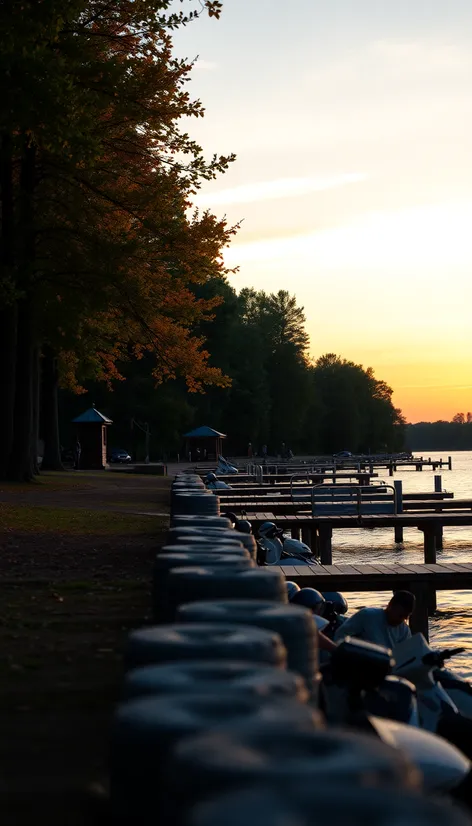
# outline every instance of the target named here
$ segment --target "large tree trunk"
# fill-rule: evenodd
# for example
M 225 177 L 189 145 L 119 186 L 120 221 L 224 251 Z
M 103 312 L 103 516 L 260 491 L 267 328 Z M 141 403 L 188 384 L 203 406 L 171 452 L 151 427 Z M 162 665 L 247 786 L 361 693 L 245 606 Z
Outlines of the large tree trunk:
M 38 307 L 34 297 L 33 283 L 35 250 L 34 217 L 33 199 L 35 184 L 35 164 L 36 154 L 34 145 L 30 144 L 25 140 L 21 166 L 19 199 L 18 254 L 18 286 L 24 296 L 18 301 L 18 317 L 16 363 L 16 383 L 13 444 L 8 469 L 8 478 L 19 481 L 31 481 L 34 476 L 32 457 L 34 432 L 33 425 L 34 395 L 33 377 L 36 346 Z
M 18 309 L 18 324 L 16 370 L 15 419 L 13 446 L 10 458 L 8 473 L 8 478 L 17 481 L 31 481 L 34 476 L 34 469 L 32 460 L 33 440 L 33 419 L 34 397 L 33 378 L 35 345 L 33 329 L 34 317 L 31 299 L 26 299 L 19 302 Z
M 33 399 L 32 422 L 32 433 L 31 456 L 33 471 L 35 475 L 39 475 L 40 471 L 38 461 L 39 424 L 40 414 L 40 348 L 36 344 L 33 354 L 33 364 L 32 385 Z
M 61 459 L 59 428 L 58 405 L 58 374 L 57 359 L 53 350 L 49 347 L 43 347 L 42 370 L 41 401 L 41 431 L 44 442 L 44 453 L 42 465 L 43 470 L 64 470 Z
M 13 293 L 14 233 L 13 183 L 12 172 L 11 138 L 9 134 L 2 134 L 0 149 L 0 183 L 1 217 L 0 282 L 0 448 L 0 479 L 6 476 L 13 443 L 15 395 L 16 358 L 17 316 L 17 308 Z
M 0 447 L 0 479 L 6 479 L 11 454 L 13 449 L 14 421 L 16 381 L 16 353 L 17 331 L 17 308 L 16 303 L 0 312 Z

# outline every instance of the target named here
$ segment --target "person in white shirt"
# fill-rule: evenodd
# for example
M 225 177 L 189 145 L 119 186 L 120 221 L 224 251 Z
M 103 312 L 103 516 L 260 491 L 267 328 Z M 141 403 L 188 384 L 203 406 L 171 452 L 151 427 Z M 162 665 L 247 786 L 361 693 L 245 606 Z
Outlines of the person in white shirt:
M 401 590 L 395 592 L 385 609 L 379 608 L 364 608 L 360 610 L 342 624 L 335 633 L 334 641 L 339 642 L 348 636 L 354 637 L 392 649 L 399 643 L 411 636 L 411 632 L 406 622 L 413 612 L 415 605 L 415 598 L 412 592 Z

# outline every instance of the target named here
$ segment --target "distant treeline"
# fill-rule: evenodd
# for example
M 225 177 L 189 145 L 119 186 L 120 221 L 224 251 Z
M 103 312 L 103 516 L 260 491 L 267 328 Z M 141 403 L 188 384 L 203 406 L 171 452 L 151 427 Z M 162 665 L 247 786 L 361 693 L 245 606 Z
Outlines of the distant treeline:
M 472 421 L 452 421 L 422 422 L 414 424 L 407 424 L 405 432 L 405 440 L 406 448 L 412 451 L 459 450 L 472 450 Z
M 199 300 L 222 301 L 215 307 L 213 320 L 200 325 L 195 333 L 205 339 L 204 347 L 211 354 L 209 363 L 231 379 L 229 387 L 209 387 L 205 393 L 189 393 L 183 380 L 170 381 L 158 386 L 152 374 L 152 363 L 148 357 L 118 364 L 125 381 L 115 381 L 111 393 L 103 382 L 84 383 L 89 393 L 86 397 L 63 393 L 61 399 L 63 444 L 74 438 L 67 423 L 93 402 L 115 422 L 109 433 L 110 445 L 126 448 L 139 458 L 143 451 L 143 434 L 130 426 L 132 419 L 149 423 L 151 432 L 151 458 L 172 457 L 183 450 L 183 434 L 195 426 L 207 425 L 229 435 L 224 447 L 229 455 L 246 455 L 249 441 L 255 454 L 267 445 L 269 455 L 276 455 L 286 449 L 298 453 L 332 453 L 343 450 L 355 452 L 396 451 L 404 447 L 404 419 L 392 403 L 392 390 L 386 383 L 376 378 L 372 370 L 332 354 L 323 355 L 314 364 L 308 357 L 309 336 L 306 332 L 304 311 L 287 291 L 271 294 L 244 288 L 239 294 L 223 279 L 215 278 L 194 289 Z

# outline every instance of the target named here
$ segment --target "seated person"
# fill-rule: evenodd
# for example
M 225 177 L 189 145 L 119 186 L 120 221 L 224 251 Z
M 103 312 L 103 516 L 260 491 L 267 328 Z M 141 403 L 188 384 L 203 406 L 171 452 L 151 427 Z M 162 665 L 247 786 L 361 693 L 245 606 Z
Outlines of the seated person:
M 415 596 L 409 591 L 400 590 L 395 592 L 385 609 L 367 607 L 360 610 L 342 624 L 337 630 L 334 637 L 335 641 L 339 642 L 348 636 L 354 637 L 392 649 L 398 644 L 407 639 L 411 633 L 406 621 L 412 614 L 415 604 Z

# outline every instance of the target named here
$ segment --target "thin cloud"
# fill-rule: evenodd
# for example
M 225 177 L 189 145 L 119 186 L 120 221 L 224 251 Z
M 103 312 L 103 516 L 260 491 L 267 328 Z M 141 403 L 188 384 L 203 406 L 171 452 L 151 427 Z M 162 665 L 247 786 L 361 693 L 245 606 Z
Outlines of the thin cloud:
M 429 76 L 433 73 L 442 74 L 446 72 L 456 73 L 471 69 L 472 61 L 469 50 L 454 43 L 431 39 L 404 41 L 380 40 L 371 43 L 370 53 L 393 67 L 396 72 L 424 74 Z
M 294 197 L 332 189 L 364 181 L 367 176 L 363 173 L 345 173 L 341 174 L 323 177 L 283 178 L 271 181 L 259 182 L 243 185 L 213 193 L 203 193 L 198 195 L 195 200 L 197 206 L 212 206 L 249 203 Z
M 414 266 L 435 268 L 456 266 L 470 268 L 471 257 L 470 238 L 470 228 L 472 220 L 472 200 L 451 204 L 446 203 L 415 207 L 406 210 L 366 213 L 350 223 L 312 232 L 231 245 L 225 253 L 225 259 L 229 265 L 268 260 L 279 261 L 283 258 L 309 260 L 312 264 L 326 269 L 373 270 L 380 268 L 384 271 L 396 267 L 410 269 Z
M 210 61 L 198 59 L 193 65 L 193 69 L 204 71 L 214 71 L 217 67 L 217 63 Z

